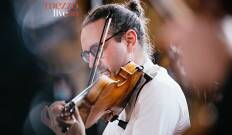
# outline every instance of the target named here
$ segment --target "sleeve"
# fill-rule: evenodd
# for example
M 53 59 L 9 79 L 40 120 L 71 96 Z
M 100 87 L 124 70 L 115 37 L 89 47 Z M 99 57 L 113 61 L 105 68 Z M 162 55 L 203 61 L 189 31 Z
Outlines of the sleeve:
M 164 82 L 157 82 L 157 79 L 155 83 L 154 83 L 152 79 L 152 83 L 145 85 L 141 92 L 139 96 L 130 120 L 131 124 L 132 125 L 130 129 L 124 131 L 125 135 L 143 135 L 141 134 L 150 135 L 173 135 L 175 130 L 175 128 L 178 122 L 180 111 L 178 103 L 176 99 L 177 98 L 178 98 L 175 93 L 176 90 L 180 88 L 176 87 L 175 87 Z

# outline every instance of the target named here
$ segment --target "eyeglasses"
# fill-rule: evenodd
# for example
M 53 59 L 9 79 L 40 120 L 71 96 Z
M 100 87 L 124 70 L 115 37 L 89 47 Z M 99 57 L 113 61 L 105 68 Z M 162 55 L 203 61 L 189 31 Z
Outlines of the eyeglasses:
M 95 57 L 96 57 L 98 49 L 98 46 L 100 45 L 96 44 L 94 45 L 92 45 L 89 50 L 90 51 L 85 51 L 81 52 L 81 57 L 84 62 L 89 63 L 89 60 L 90 54 Z M 117 35 L 123 31 L 118 31 L 120 32 L 117 32 L 105 40 L 105 43 L 111 39 L 112 38 L 116 36 Z M 104 49 L 106 49 L 107 45 L 105 44 Z

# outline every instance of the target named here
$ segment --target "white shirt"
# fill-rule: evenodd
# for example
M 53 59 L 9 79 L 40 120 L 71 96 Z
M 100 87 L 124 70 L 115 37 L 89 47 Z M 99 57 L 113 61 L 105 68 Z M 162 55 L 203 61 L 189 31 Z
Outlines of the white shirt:
M 188 108 L 185 97 L 179 85 L 169 76 L 165 68 L 153 64 L 150 60 L 144 64 L 144 71 L 151 74 L 155 70 L 157 73 L 155 77 L 143 87 L 139 95 L 133 110 L 128 124 L 125 130 L 118 125 L 118 121 L 109 122 L 102 135 L 177 135 L 183 133 L 190 125 L 189 115 Z M 119 115 L 119 119 L 126 120 L 126 115 L 125 110 Z

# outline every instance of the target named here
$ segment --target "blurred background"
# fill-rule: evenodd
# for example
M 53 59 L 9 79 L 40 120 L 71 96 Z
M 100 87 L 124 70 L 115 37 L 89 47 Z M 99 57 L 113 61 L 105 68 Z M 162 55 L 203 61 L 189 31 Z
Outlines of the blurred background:
M 0 69 L 1 73 L 1 114 L 2 118 L 0 127 L 2 132 L 12 135 L 47 135 L 54 134 L 40 122 L 40 112 L 43 106 L 57 100 L 67 100 L 79 93 L 86 86 L 89 75 L 88 65 L 81 61 L 80 54 L 81 50 L 80 39 L 81 24 L 84 18 L 91 9 L 99 5 L 110 3 L 125 3 L 125 0 L 8 0 L 6 1 L 1 1 L 0 7 L 1 21 L 1 46 L 0 51 L 1 57 L 1 65 Z M 141 0 L 146 16 L 149 20 L 149 34 L 155 49 L 153 62 L 165 67 L 169 73 L 182 87 L 187 99 L 189 107 L 192 126 L 186 133 L 191 135 L 220 134 L 231 134 L 231 127 L 229 123 L 231 119 L 231 79 L 232 29 L 231 4 L 230 0 Z M 88 134 L 100 134 L 104 128 L 104 123 L 100 123 L 87 131 Z

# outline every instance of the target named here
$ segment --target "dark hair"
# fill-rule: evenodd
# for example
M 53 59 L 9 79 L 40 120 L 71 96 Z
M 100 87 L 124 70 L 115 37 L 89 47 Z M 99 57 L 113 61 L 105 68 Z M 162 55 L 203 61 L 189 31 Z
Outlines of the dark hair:
M 147 19 L 145 18 L 143 9 L 138 1 L 130 1 L 129 3 L 125 4 L 109 4 L 100 6 L 95 9 L 92 10 L 85 19 L 82 25 L 85 26 L 100 19 L 105 18 L 107 17 L 109 13 L 112 13 L 112 19 L 110 28 L 110 32 L 113 34 L 120 32 L 120 33 L 115 36 L 116 41 L 120 42 L 123 34 L 129 30 L 130 29 L 132 29 L 136 31 L 138 40 L 139 42 L 147 53 L 151 56 L 152 50 L 147 30 Z

